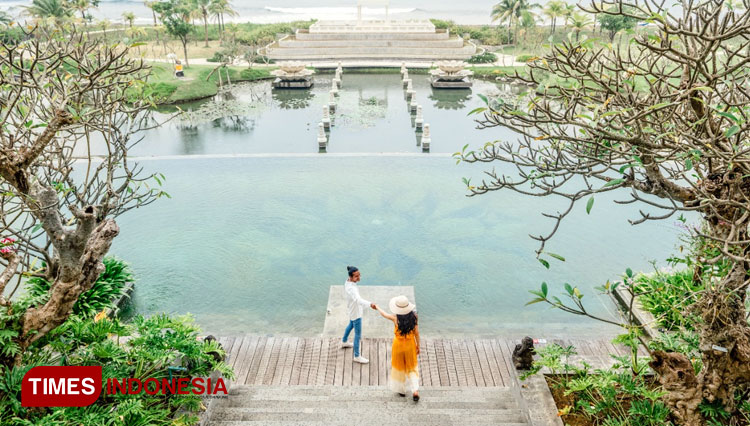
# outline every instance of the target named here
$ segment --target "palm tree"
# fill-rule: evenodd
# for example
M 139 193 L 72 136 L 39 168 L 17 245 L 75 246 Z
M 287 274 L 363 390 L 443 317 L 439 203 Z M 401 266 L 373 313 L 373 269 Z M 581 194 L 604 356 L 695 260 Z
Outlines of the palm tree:
M 123 19 L 129 23 L 130 30 L 131 29 L 133 28 L 133 23 L 136 18 L 133 12 L 127 11 L 122 14 Z
M 557 0 L 553 0 L 548 3 L 546 8 L 543 10 L 543 14 L 551 19 L 551 33 L 554 34 L 556 27 L 556 21 L 558 17 L 564 16 L 565 3 L 561 1 Z
M 575 39 L 577 43 L 579 41 L 580 33 L 583 30 L 588 28 L 592 25 L 593 21 L 589 16 L 579 13 L 574 13 L 570 18 L 570 23 L 572 28 L 576 35 Z
M 12 22 L 12 19 L 10 15 L 9 15 L 4 11 L 0 11 L 0 25 L 7 26 Z
M 228 0 L 211 0 L 211 3 L 209 7 L 209 11 L 211 12 L 213 17 L 217 20 L 223 37 L 223 33 L 225 29 L 225 25 L 224 18 L 225 15 L 232 17 L 233 16 L 238 16 L 238 14 L 231 6 Z
M 89 0 L 74 0 L 68 2 L 68 6 L 80 12 L 80 13 L 85 25 L 86 19 L 86 11 L 93 6 Z
M 524 14 L 529 12 L 530 9 L 538 7 L 538 4 L 530 4 L 525 0 L 502 0 L 494 6 L 491 15 L 493 21 L 508 22 L 508 29 L 511 30 L 511 26 L 515 23 L 514 38 L 513 37 L 514 43 L 517 43 L 517 36 L 519 23 Z
M 209 7 L 211 3 L 211 0 L 192 0 L 192 11 L 191 15 L 202 19 L 204 24 L 205 47 L 209 47 L 208 42 L 207 26 L 207 22 L 209 14 Z
M 577 9 L 576 5 L 572 4 L 568 4 L 564 3 L 564 6 L 562 11 L 562 15 L 564 19 L 564 27 L 567 27 L 568 23 L 572 16 L 576 11 Z
M 71 11 L 62 0 L 32 0 L 32 5 L 24 7 L 26 13 L 31 16 L 43 19 L 47 18 L 62 19 L 67 18 L 71 16 Z

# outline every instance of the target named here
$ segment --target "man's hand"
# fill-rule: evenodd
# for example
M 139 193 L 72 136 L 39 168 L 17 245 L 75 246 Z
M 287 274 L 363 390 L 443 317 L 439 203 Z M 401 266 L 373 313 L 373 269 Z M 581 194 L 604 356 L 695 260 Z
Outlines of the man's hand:
M 377 309 L 377 307 L 375 303 L 371 303 L 370 306 L 373 310 Z
M 421 346 L 417 345 L 416 350 L 417 355 L 421 354 L 420 353 L 420 347 Z

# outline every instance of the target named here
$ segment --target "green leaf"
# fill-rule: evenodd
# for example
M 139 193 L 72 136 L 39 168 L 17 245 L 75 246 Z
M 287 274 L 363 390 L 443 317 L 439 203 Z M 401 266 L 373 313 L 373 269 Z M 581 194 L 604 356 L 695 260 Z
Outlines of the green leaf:
M 633 277 L 633 273 L 631 268 L 627 268 L 626 271 L 626 275 L 630 278 L 632 278 Z
M 546 259 L 538 259 L 538 260 L 545 268 L 549 269 L 550 266 L 548 261 L 544 260 Z
M 537 303 L 545 301 L 545 299 L 543 298 L 537 298 L 525 304 L 525 306 L 528 306 Z
M 541 286 L 542 294 L 546 297 L 548 293 L 548 286 L 546 282 L 542 282 Z
M 717 115 L 730 119 L 736 123 L 740 123 L 740 121 L 737 117 L 730 113 L 726 112 L 717 112 Z
M 604 188 L 618 185 L 624 182 L 624 179 L 613 179 L 605 184 L 603 187 Z
M 693 164 L 691 158 L 690 160 L 689 158 L 685 160 L 685 170 L 687 171 L 692 169 L 693 168 Z
M 481 99 L 482 99 L 484 103 L 488 105 L 489 102 L 488 101 L 487 97 L 481 94 L 476 95 Z
M 733 125 L 726 131 L 725 136 L 728 138 L 734 135 L 740 131 L 740 127 L 737 125 Z
M 586 210 L 587 214 L 590 214 L 590 212 L 594 204 L 594 198 L 595 197 L 591 196 L 588 201 L 586 206 Z
M 565 283 L 564 286 L 566 291 L 571 295 L 575 294 L 574 293 L 573 287 L 568 283 Z
M 488 109 L 485 107 L 478 107 L 466 114 L 469 115 L 473 115 L 484 111 Z
M 565 260 L 566 259 L 562 256 L 561 255 L 549 252 L 544 252 L 548 255 L 554 258 L 564 262 Z

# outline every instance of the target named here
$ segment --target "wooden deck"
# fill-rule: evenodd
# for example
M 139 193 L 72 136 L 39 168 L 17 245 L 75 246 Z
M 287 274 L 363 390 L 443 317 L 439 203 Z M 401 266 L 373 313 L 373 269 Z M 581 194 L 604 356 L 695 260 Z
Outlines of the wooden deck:
M 362 340 L 362 355 L 370 360 L 369 364 L 352 363 L 352 348 L 340 349 L 340 338 L 318 337 L 305 338 L 297 337 L 273 337 L 248 335 L 237 337 L 223 337 L 219 339 L 228 354 L 227 362 L 234 368 L 236 377 L 233 383 L 239 385 L 292 385 L 386 386 L 390 369 L 391 338 L 366 338 Z M 420 386 L 511 387 L 515 378 L 511 357 L 513 349 L 518 342 L 507 339 L 422 339 L 419 358 Z M 595 367 L 611 364 L 610 353 L 624 355 L 628 353 L 626 348 L 615 346 L 607 340 L 586 340 L 564 339 L 549 342 L 575 346 L 580 359 L 584 359 Z

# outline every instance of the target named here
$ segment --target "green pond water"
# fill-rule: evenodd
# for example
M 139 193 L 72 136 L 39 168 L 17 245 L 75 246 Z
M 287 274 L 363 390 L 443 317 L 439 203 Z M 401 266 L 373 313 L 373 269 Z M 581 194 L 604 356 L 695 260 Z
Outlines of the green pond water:
M 563 224 L 548 250 L 565 256 L 566 262 L 553 261 L 548 271 L 533 256 L 538 244 L 527 235 L 547 233 L 553 224 L 539 213 L 565 209 L 565 200 L 530 198 L 506 191 L 468 198 L 461 177 L 479 178 L 490 165 L 457 165 L 448 155 L 467 143 L 477 146 L 489 140 L 514 137 L 501 129 L 479 130 L 467 112 L 482 104 L 476 94 L 500 91 L 493 83 L 477 82 L 471 91 L 432 91 L 425 76 L 414 76 L 418 100 L 432 129 L 432 152 L 423 154 L 412 126 L 398 75 L 346 74 L 327 154 L 317 152 L 316 125 L 327 102 L 331 76 L 318 76 L 313 91 L 271 93 L 269 82 L 238 87 L 228 108 L 235 116 L 211 120 L 212 106 L 193 104 L 188 109 L 204 108 L 190 127 L 175 120 L 149 133 L 131 154 L 140 158 L 145 170 L 166 174 L 165 190 L 173 197 L 119 217 L 120 231 L 111 252 L 131 263 L 138 277 L 131 311 L 146 314 L 159 312 L 192 313 L 206 331 L 219 334 L 257 333 L 311 335 L 322 332 L 329 286 L 344 284 L 346 265 L 357 265 L 362 271 L 362 285 L 414 285 L 423 335 L 482 335 L 587 336 L 614 332 L 612 328 L 538 305 L 523 307 L 543 280 L 549 283 L 551 293 L 561 293 L 565 281 L 582 288 L 592 313 L 615 316 L 610 300 L 596 297 L 592 288 L 617 277 L 627 268 L 651 270 L 650 259 L 664 260 L 679 241 L 680 229 L 670 220 L 631 227 L 626 219 L 638 217 L 637 206 L 614 205 L 616 195 L 598 197 L 590 216 L 581 203 Z

